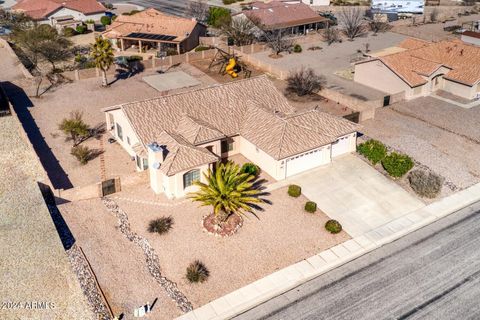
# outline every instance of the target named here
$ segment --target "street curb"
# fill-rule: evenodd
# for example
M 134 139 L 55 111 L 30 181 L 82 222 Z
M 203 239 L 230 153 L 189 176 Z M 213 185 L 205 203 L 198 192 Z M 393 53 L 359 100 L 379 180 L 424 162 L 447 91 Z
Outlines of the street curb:
M 464 208 L 480 200 L 480 183 L 424 207 L 409 213 L 386 224 L 372 230 L 362 235 L 323 251 L 318 254 L 284 268 L 215 300 L 177 318 L 177 320 L 218 320 L 229 319 L 253 308 L 306 282 L 391 242 L 428 225 L 448 215 Z

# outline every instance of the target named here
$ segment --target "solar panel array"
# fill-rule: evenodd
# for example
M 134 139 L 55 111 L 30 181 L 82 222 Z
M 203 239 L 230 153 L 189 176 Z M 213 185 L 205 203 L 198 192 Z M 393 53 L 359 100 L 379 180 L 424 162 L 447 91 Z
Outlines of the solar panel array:
M 171 41 L 178 37 L 174 36 L 157 34 L 137 33 L 131 33 L 125 37 L 131 38 L 149 40 L 167 41 Z

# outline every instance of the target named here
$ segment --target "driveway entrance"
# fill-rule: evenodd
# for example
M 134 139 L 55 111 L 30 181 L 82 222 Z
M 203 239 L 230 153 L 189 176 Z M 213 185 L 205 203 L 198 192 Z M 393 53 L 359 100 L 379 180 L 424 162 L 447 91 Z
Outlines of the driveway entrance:
M 284 181 L 280 181 L 270 186 L 270 188 L 292 184 L 299 184 L 302 188 L 302 193 L 311 200 L 316 202 L 319 208 L 331 218 L 339 221 L 347 233 L 353 237 L 358 236 L 408 213 L 424 206 L 422 202 L 392 181 L 385 177 L 356 156 L 350 154 L 333 159 L 331 164 L 288 178 Z

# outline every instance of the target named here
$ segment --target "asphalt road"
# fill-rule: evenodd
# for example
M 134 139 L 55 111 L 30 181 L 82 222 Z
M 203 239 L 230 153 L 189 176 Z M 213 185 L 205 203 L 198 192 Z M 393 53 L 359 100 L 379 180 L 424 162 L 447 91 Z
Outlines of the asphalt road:
M 480 319 L 480 202 L 472 206 L 451 215 L 433 224 L 372 252 L 263 304 L 235 318 L 236 320 L 253 319 L 332 319 L 340 320 L 385 319 Z

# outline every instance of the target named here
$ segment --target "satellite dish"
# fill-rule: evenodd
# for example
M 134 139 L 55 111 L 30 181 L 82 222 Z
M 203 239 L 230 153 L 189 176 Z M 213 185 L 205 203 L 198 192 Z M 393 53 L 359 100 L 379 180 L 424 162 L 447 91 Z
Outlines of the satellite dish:
M 153 163 L 152 167 L 155 169 L 159 169 L 161 165 L 160 163 L 156 162 L 154 163 Z

